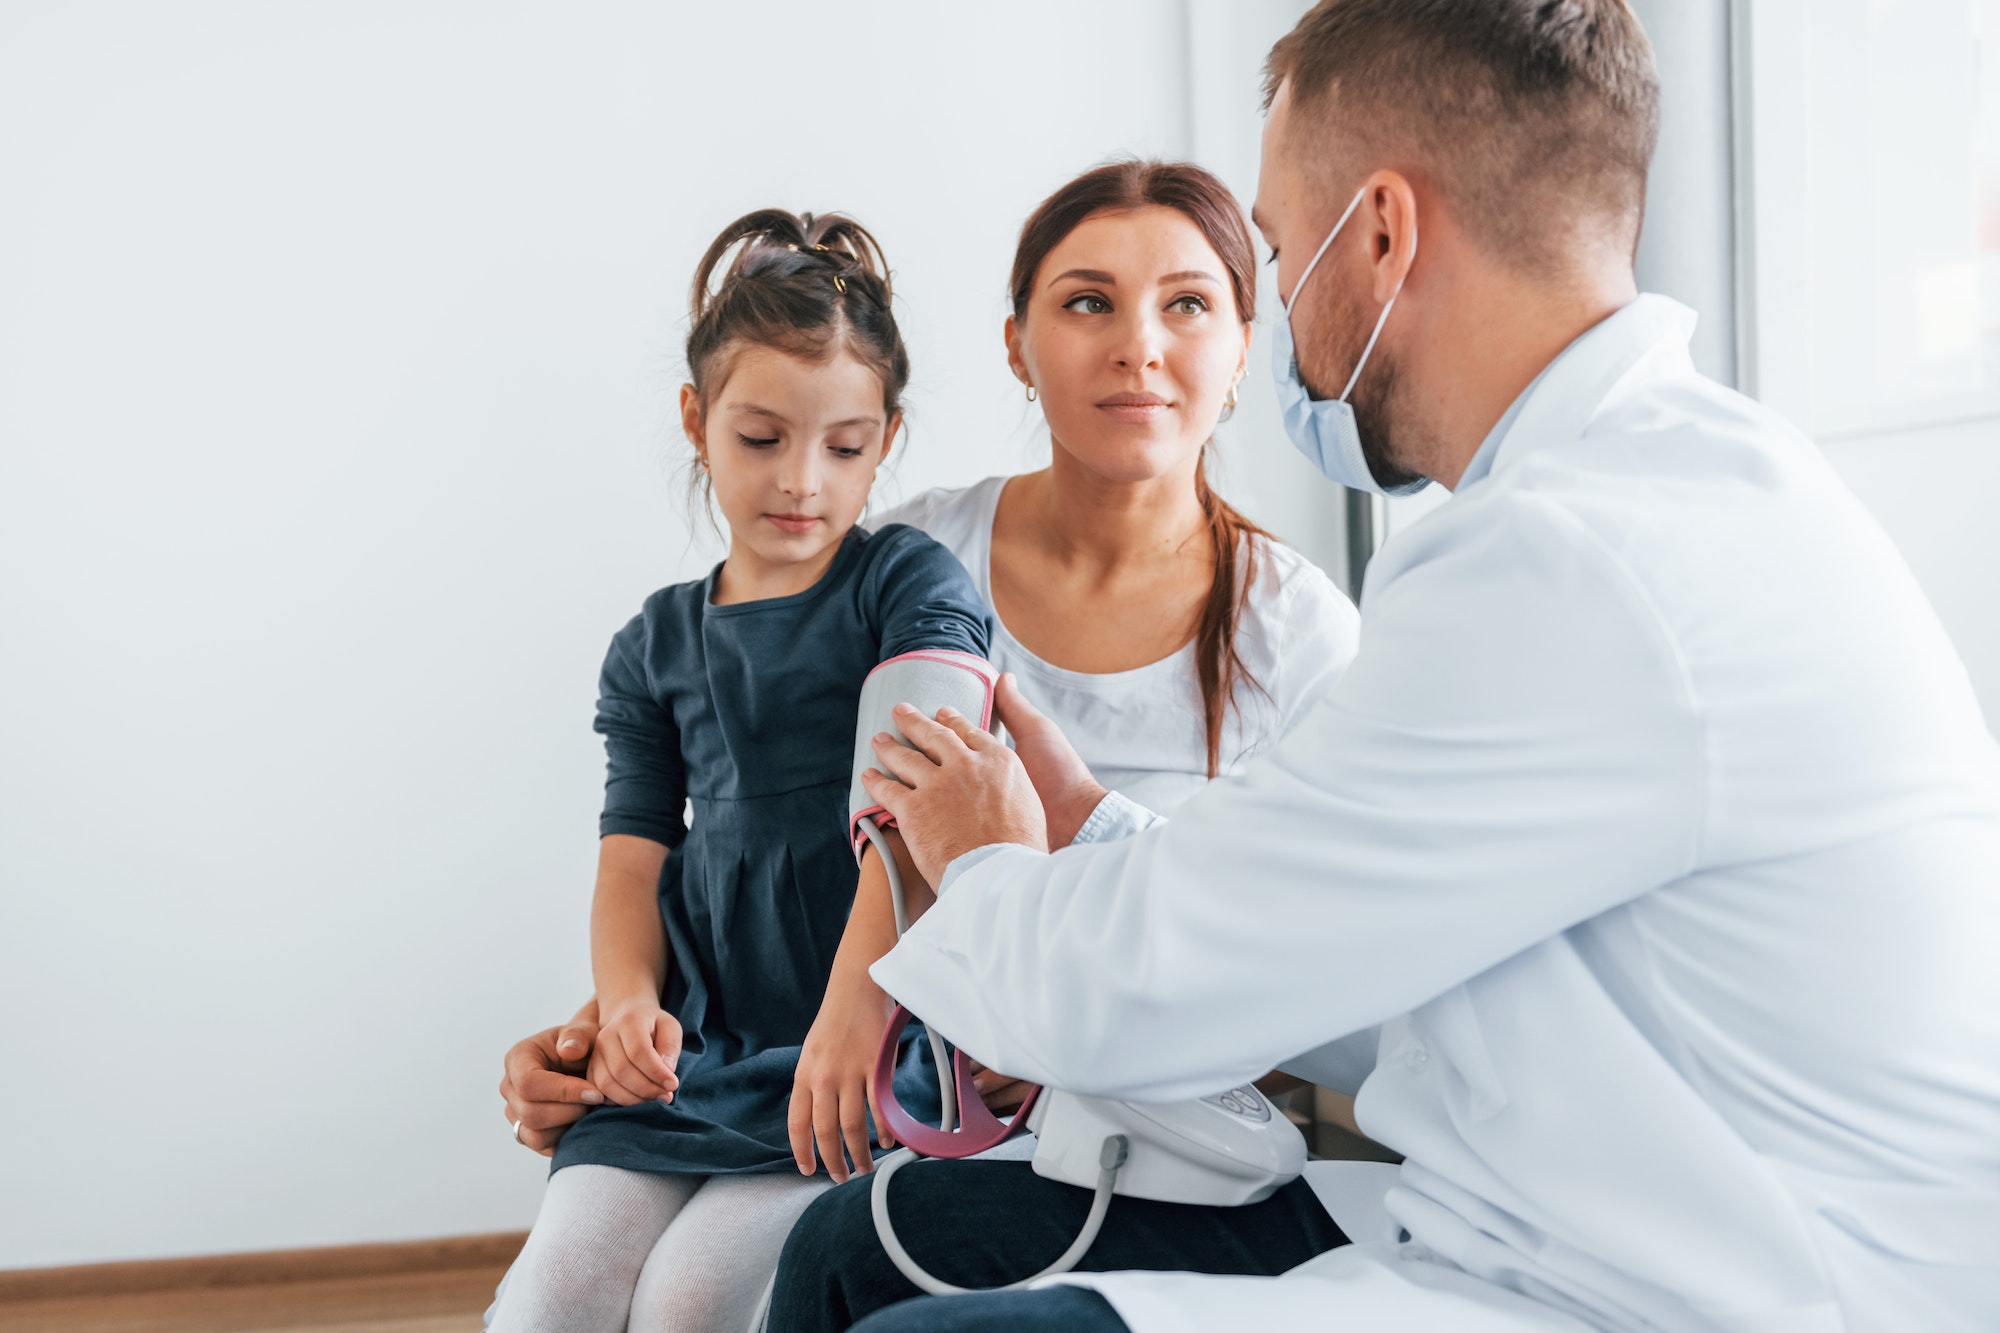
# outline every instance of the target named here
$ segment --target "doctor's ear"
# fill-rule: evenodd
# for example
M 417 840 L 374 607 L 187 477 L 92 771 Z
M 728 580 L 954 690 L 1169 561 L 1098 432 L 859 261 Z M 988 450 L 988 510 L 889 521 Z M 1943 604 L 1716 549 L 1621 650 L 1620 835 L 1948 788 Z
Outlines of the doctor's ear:
M 1384 170 L 1373 173 L 1363 185 L 1366 206 L 1355 220 L 1363 224 L 1367 245 L 1366 259 L 1372 271 L 1372 296 L 1377 304 L 1386 303 L 1401 290 L 1414 260 L 1417 246 L 1417 198 L 1409 179 L 1397 172 Z

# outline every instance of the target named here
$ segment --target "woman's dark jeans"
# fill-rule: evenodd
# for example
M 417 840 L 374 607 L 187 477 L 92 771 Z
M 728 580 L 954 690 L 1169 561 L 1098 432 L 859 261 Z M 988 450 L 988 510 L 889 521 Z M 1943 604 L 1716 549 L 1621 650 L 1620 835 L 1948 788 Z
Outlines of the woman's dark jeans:
M 909 1328 L 980 1329 L 985 1323 L 938 1323 L 949 1310 L 954 1318 L 980 1319 L 996 1311 L 1008 1315 L 1008 1327 L 1123 1328 L 1108 1306 L 1087 1292 L 1050 1301 L 1051 1292 L 995 1294 L 975 1301 L 958 1297 L 911 1301 L 922 1294 L 892 1263 L 876 1235 L 869 1202 L 873 1178 L 864 1175 L 817 1198 L 793 1229 L 780 1260 L 769 1327 L 787 1333 L 833 1333 L 903 1301 L 912 1305 L 868 1325 L 870 1332 Z M 1055 1260 L 1079 1232 L 1092 1200 L 1090 1191 L 1038 1177 L 1027 1162 L 966 1160 L 914 1162 L 895 1176 L 889 1195 L 898 1236 L 918 1263 L 943 1281 L 972 1288 L 996 1287 L 1029 1276 Z M 1112 1201 L 1103 1229 L 1078 1266 L 1081 1271 L 1180 1270 L 1219 1274 L 1274 1276 L 1348 1241 L 1303 1181 L 1293 1181 L 1260 1203 L 1231 1208 L 1163 1203 L 1121 1196 Z M 1043 1314 L 1060 1315 L 1055 1323 L 1032 1322 Z M 1101 1323 L 1075 1322 L 1087 1314 Z

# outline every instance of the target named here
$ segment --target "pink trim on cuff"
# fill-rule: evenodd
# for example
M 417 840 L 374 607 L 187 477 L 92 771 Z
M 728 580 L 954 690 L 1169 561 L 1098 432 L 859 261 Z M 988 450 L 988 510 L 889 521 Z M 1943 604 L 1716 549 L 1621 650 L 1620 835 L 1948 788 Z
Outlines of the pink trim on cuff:
M 850 835 L 853 852 L 858 863 L 861 856 L 863 847 L 867 840 L 866 835 L 859 828 L 859 821 L 863 818 L 873 817 L 879 829 L 885 831 L 898 827 L 895 817 L 887 812 L 886 808 L 876 805 L 857 812 L 850 819 Z
M 999 672 L 988 660 L 959 650 L 919 649 L 897 655 L 881 662 L 869 672 L 868 678 L 887 667 L 899 662 L 915 660 L 935 662 L 956 667 L 973 675 L 982 683 L 982 705 L 978 724 L 983 730 L 990 727 Z M 853 852 L 858 864 L 866 838 L 859 828 L 859 819 L 875 816 L 878 828 L 885 830 L 897 827 L 895 819 L 880 804 L 854 813 L 850 818 L 850 839 Z
M 999 672 L 988 660 L 957 650 L 921 649 L 897 655 L 880 663 L 869 672 L 870 677 L 884 668 L 895 663 L 910 660 L 932 661 L 954 666 L 971 674 L 980 680 L 982 687 L 982 703 L 979 724 L 983 729 L 990 726 L 995 691 Z

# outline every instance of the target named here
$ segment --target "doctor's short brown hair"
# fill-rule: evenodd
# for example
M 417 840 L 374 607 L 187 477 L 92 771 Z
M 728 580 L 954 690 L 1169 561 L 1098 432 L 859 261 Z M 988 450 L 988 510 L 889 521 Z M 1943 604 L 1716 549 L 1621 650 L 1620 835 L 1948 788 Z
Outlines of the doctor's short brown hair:
M 1266 63 L 1265 106 L 1289 83 L 1290 138 L 1307 153 L 1320 155 L 1307 168 L 1337 177 L 1336 188 L 1353 189 L 1372 168 L 1423 172 L 1476 243 L 1503 263 L 1540 272 L 1560 271 L 1581 252 L 1608 246 L 1636 249 L 1648 169 L 1657 137 L 1659 90 L 1650 43 L 1626 0 L 1321 0 L 1272 50 Z

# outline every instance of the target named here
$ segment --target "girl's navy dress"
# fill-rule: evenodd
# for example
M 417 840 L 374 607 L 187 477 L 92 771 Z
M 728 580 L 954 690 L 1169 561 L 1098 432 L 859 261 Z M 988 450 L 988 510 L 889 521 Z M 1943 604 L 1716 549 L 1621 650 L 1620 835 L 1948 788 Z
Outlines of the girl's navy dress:
M 700 1174 L 794 1170 L 786 1118 L 799 1051 L 818 1010 L 856 889 L 857 869 L 847 837 L 847 808 L 859 690 L 879 662 L 916 649 L 948 649 L 987 656 L 991 622 L 971 579 L 950 552 L 913 528 L 892 524 L 875 533 L 851 529 L 827 573 L 812 588 L 792 596 L 721 606 L 710 603 L 717 575 L 660 590 L 613 641 L 602 672 L 596 729 L 606 737 L 608 775 L 601 833 L 645 837 L 670 848 L 658 888 L 669 959 L 664 1007 L 685 1030 L 674 1102 L 594 1108 L 562 1137 L 553 1168 L 592 1162 L 641 1171 Z M 925 1044 L 907 1035 L 896 1091 L 915 1114 L 937 1116 L 936 1077 Z

